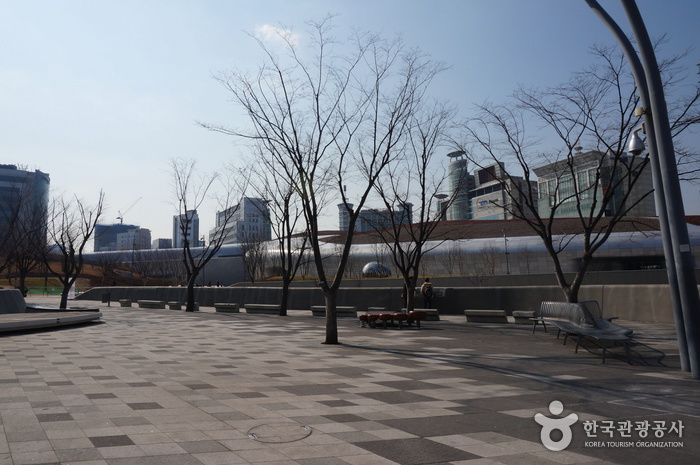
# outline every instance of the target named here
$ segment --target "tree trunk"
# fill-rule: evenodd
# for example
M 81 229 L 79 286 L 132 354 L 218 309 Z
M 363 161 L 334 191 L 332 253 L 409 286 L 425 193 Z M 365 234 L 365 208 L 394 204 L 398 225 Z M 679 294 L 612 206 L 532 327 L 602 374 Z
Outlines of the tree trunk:
M 188 280 L 187 284 L 186 297 L 186 305 L 185 312 L 195 312 L 195 297 L 194 286 L 197 278 L 197 274 L 193 273 Z
M 286 279 L 283 279 L 282 288 L 279 316 L 287 316 L 288 303 L 290 290 L 290 281 Z
M 336 306 L 337 305 L 336 298 L 336 290 L 329 289 L 324 291 L 324 295 L 326 307 L 326 338 L 323 344 L 339 344 L 338 337 Z
M 25 275 L 21 273 L 19 279 L 19 288 L 23 296 L 23 297 L 27 297 L 26 279 Z
M 67 307 L 68 294 L 70 290 L 72 284 L 64 284 L 61 296 L 61 298 L 59 306 L 60 309 L 66 309 Z
M 406 311 L 407 313 L 414 310 L 415 308 L 415 286 L 411 286 L 408 288 L 407 295 L 407 302 Z

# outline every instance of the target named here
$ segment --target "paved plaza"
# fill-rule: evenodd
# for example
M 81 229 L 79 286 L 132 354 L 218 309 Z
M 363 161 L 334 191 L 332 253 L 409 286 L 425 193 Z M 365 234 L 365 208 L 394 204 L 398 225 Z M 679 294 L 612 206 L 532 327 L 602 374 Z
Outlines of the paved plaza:
M 673 327 L 622 322 L 636 331 L 628 365 L 622 348 L 613 348 L 602 365 L 599 348 L 588 342 L 575 355 L 573 341 L 564 346 L 554 333 L 522 325 L 474 324 L 454 315 L 421 328 L 361 329 L 355 320 L 339 320 L 340 345 L 324 345 L 324 319 L 311 317 L 309 312 L 291 312 L 289 317 L 219 314 L 208 308 L 196 313 L 116 307 L 83 300 L 80 305 L 98 305 L 103 313 L 102 323 L 40 331 L 9 333 L 0 336 L 0 464 L 163 465 L 221 464 L 310 465 L 387 465 L 604 464 L 686 464 L 700 461 L 700 384 L 680 370 Z M 567 442 L 566 431 L 572 432 L 570 445 L 560 452 L 546 449 L 541 440 L 542 426 L 533 419 L 540 412 L 554 429 L 548 436 L 551 443 Z M 56 304 L 57 299 L 28 297 L 29 303 Z M 573 425 L 556 429 L 569 415 L 577 415 Z

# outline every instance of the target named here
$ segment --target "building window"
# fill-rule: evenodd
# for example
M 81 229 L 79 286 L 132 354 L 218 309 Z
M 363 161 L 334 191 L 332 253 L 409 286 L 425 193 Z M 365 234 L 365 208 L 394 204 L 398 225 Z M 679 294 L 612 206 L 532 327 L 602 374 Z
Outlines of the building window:
M 574 184 L 573 177 L 569 175 L 564 176 L 560 179 L 559 190 L 559 197 L 561 203 L 567 203 L 575 201 L 575 188 Z

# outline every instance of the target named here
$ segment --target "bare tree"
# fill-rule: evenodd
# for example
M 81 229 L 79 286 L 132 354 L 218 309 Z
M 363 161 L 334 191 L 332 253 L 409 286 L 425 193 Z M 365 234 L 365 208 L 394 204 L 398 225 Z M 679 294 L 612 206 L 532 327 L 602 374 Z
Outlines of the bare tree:
M 435 169 L 437 149 L 443 144 L 454 113 L 454 108 L 437 103 L 432 106 L 421 108 L 410 116 L 410 128 L 404 156 L 388 167 L 381 179 L 374 187 L 385 205 L 387 214 L 376 215 L 382 219 L 373 225 L 374 233 L 385 244 L 391 255 L 393 263 L 403 278 L 405 286 L 418 282 L 422 257 L 445 241 L 435 240 L 433 233 L 440 224 L 441 212 L 454 201 L 456 191 L 445 200 L 440 201 L 439 207 L 431 211 L 431 208 L 441 195 L 448 175 Z M 406 304 L 407 312 L 414 309 L 414 293 L 408 293 Z M 413 217 L 416 211 L 419 218 Z
M 256 182 L 250 184 L 260 198 L 266 199 L 268 208 L 265 215 L 270 224 L 272 235 L 277 244 L 275 258 L 275 262 L 279 267 L 282 283 L 282 289 L 279 316 L 287 316 L 290 287 L 305 257 L 308 240 L 306 234 L 299 234 L 299 230 L 303 225 L 303 213 L 299 201 L 299 197 L 292 181 L 292 170 L 290 164 L 281 164 L 282 159 L 278 156 L 273 156 L 258 144 L 258 169 L 253 171 L 257 174 Z
M 60 308 L 65 309 L 67 305 L 68 296 L 83 268 L 85 247 L 92 236 L 96 226 L 103 213 L 104 199 L 104 193 L 100 191 L 96 204 L 92 207 L 76 197 L 70 200 L 63 197 L 57 198 L 51 203 L 48 214 L 48 237 L 51 243 L 47 248 L 43 258 L 48 270 L 58 279 L 62 286 Z
M 174 181 L 174 194 L 177 202 L 176 206 L 179 217 L 178 227 L 182 238 L 182 261 L 186 274 L 186 312 L 195 312 L 195 297 L 194 288 L 197 278 L 204 267 L 217 253 L 223 244 L 227 234 L 229 223 L 238 209 L 238 205 L 232 205 L 233 189 L 229 182 L 223 184 L 224 192 L 218 200 L 220 209 L 217 218 L 216 227 L 209 237 L 209 242 L 200 245 L 199 237 L 192 237 L 196 212 L 213 194 L 213 185 L 221 180 L 218 173 L 210 175 L 199 174 L 196 169 L 196 162 L 192 160 L 174 159 L 171 163 L 171 170 Z
M 251 231 L 239 231 L 238 236 L 238 241 L 241 246 L 243 254 L 243 262 L 246 273 L 246 279 L 253 284 L 258 280 L 263 279 L 264 275 L 265 264 L 267 259 L 267 249 L 266 242 L 259 232 Z
M 92 262 L 93 265 L 98 269 L 101 276 L 102 284 L 104 285 L 109 283 L 110 279 L 113 280 L 116 275 L 116 270 L 123 261 L 122 253 L 110 252 L 105 253 L 100 253 L 96 254 Z
M 340 54 L 334 48 L 339 44 L 331 38 L 331 19 L 319 22 L 310 24 L 312 30 L 310 54 L 297 46 L 296 37 L 288 31 L 281 31 L 276 36 L 284 45 L 285 55 L 279 57 L 272 42 L 257 40 L 265 57 L 265 63 L 254 77 L 237 71 L 220 79 L 250 118 L 252 129 L 209 128 L 261 143 L 280 165 L 289 167 L 288 177 L 300 199 L 320 287 L 324 295 L 326 306 L 326 344 L 338 344 L 336 311 L 337 295 L 345 270 L 359 214 L 381 173 L 402 151 L 410 124 L 410 118 L 421 102 L 425 89 L 439 68 L 415 50 L 407 50 L 400 41 L 389 42 L 373 35 L 357 33 L 341 46 L 348 54 Z M 319 221 L 323 209 L 333 195 L 339 196 L 344 209 L 348 214 L 348 226 L 337 265 L 330 270 L 322 254 L 323 239 L 320 234 Z M 347 183 L 353 187 L 349 193 L 343 188 Z
M 515 105 L 482 104 L 478 108 L 478 115 L 464 125 L 465 135 L 463 147 L 472 162 L 482 168 L 495 162 L 501 169 L 496 178 L 509 200 L 498 205 L 514 217 L 523 220 L 543 242 L 553 262 L 555 275 L 567 301 L 576 302 L 581 285 L 595 253 L 607 240 L 621 221 L 627 221 L 628 215 L 652 193 L 652 188 L 640 182 L 649 162 L 648 154 L 628 155 L 625 144 L 641 119 L 634 112 L 638 102 L 636 90 L 621 55 L 608 49 L 594 48 L 601 63 L 573 76 L 566 84 L 543 90 L 519 90 L 514 94 Z M 675 136 L 697 123 L 697 92 L 684 100 L 686 107 L 678 106 L 676 113 Z M 571 280 L 566 277 L 560 255 L 576 237 L 584 244 L 576 272 Z M 541 151 L 539 141 L 530 139 L 526 130 L 528 123 L 545 127 L 558 143 L 560 150 Z M 579 221 L 578 231 L 564 235 L 556 235 L 552 229 L 557 217 L 576 217 Z M 539 192 L 531 188 L 537 168 L 547 164 L 555 175 L 546 183 L 540 181 Z M 593 149 L 582 154 L 582 144 Z M 526 182 L 517 182 L 518 175 L 522 175 Z M 668 62 L 663 68 L 668 71 L 673 69 Z M 587 165 L 585 172 L 580 169 L 584 160 Z M 666 80 L 669 86 L 675 81 L 672 77 Z
M 46 246 L 46 224 L 47 206 L 40 196 L 33 192 L 30 186 L 19 184 L 7 186 L 0 194 L 0 229 L 0 272 L 7 268 L 9 272 L 15 271 L 19 277 L 18 288 L 26 295 L 27 290 L 26 283 L 27 276 L 43 262 L 43 252 Z

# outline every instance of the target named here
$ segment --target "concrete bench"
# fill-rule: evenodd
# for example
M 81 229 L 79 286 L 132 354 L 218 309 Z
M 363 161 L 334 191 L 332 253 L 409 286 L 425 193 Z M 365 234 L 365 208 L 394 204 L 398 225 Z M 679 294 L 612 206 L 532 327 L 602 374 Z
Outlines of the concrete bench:
M 426 313 L 426 317 L 425 321 L 440 321 L 439 313 L 437 309 L 428 309 L 414 308 L 414 310 L 418 311 L 418 310 Z M 406 313 L 406 308 L 402 308 L 401 311 L 402 313 Z
M 132 305 L 132 300 L 130 299 L 120 299 L 119 302 L 121 307 L 131 307 Z
M 279 315 L 280 309 L 280 305 L 276 304 L 245 304 L 244 307 L 247 314 L 260 314 L 275 315 Z
M 240 313 L 240 311 L 238 303 L 214 303 L 214 308 L 217 313 Z
M 182 303 L 180 302 L 170 301 L 172 302 L 167 302 L 167 305 L 169 309 L 174 310 L 181 310 L 182 308 Z
M 508 323 L 507 314 L 505 310 L 485 310 L 469 309 L 464 311 L 466 318 L 467 322 L 474 323 Z
M 516 311 L 518 310 L 512 312 L 512 316 L 513 316 L 515 324 L 532 324 L 534 320 L 535 316 L 535 311 Z M 534 324 L 537 324 L 536 320 Z
M 386 312 L 386 307 L 368 307 L 367 312 Z
M 165 309 L 166 304 L 164 301 L 148 300 L 138 300 L 137 303 L 139 306 L 139 308 L 162 309 Z
M 415 321 L 417 329 L 421 329 L 421 321 L 426 321 L 428 317 L 427 311 L 421 310 L 415 310 L 408 313 L 402 311 L 398 312 L 376 311 L 372 310 L 362 314 L 358 317 L 361 327 L 375 328 L 380 326 L 386 329 L 390 326 L 397 326 L 400 330 L 405 324 L 410 327 Z
M 357 318 L 357 314 L 356 307 L 352 306 L 336 306 L 336 314 L 337 318 Z M 326 306 L 312 306 L 311 309 L 312 315 L 315 317 L 326 317 Z

